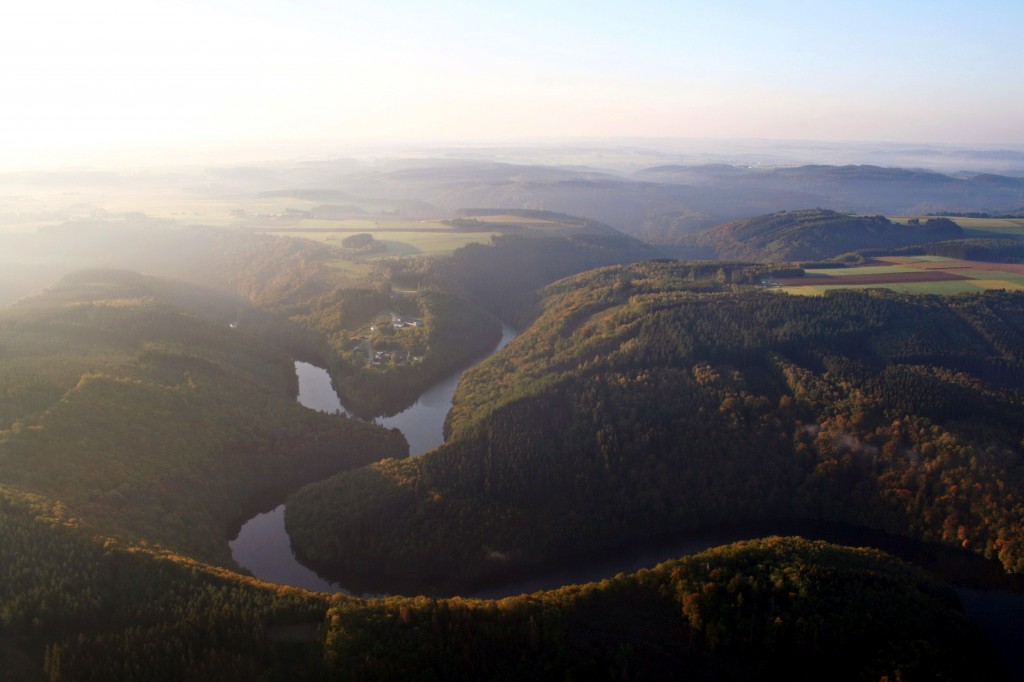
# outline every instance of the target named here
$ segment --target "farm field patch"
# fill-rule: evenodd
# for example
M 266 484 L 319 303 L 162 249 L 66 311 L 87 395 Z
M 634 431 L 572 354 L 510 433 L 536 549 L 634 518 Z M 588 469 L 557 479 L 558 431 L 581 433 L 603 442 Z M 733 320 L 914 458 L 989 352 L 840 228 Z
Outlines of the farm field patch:
M 805 277 L 781 278 L 774 281 L 774 285 L 788 293 L 804 295 L 820 295 L 831 289 L 887 288 L 898 292 L 944 294 L 973 293 L 991 289 L 1024 290 L 1024 264 L 1009 264 L 958 260 L 936 257 L 879 258 L 862 267 L 835 269 L 807 270 Z
M 501 232 L 456 232 L 441 233 L 435 232 L 393 232 L 377 235 L 377 239 L 388 246 L 388 251 L 379 255 L 398 256 L 447 253 L 472 243 L 478 243 L 485 244 L 489 243 L 492 237 L 499 236 Z
M 382 220 L 339 220 L 333 221 L 308 219 L 295 226 L 275 229 L 259 229 L 255 231 L 276 236 L 309 239 L 341 249 L 343 240 L 356 234 L 364 233 L 372 235 L 380 247 L 363 253 L 356 251 L 346 251 L 339 257 L 329 263 L 330 267 L 349 278 L 357 279 L 369 276 L 374 270 L 376 261 L 387 258 L 398 258 L 428 255 L 433 256 L 446 254 L 472 243 L 488 244 L 493 237 L 504 234 L 499 230 L 470 231 L 453 228 L 438 221 Z
M 545 218 L 539 218 L 518 216 L 509 214 L 500 214 L 498 215 L 488 215 L 472 216 L 473 219 L 480 222 L 504 224 L 533 224 L 537 225 L 554 224 L 558 224 L 557 221 Z
M 966 236 L 976 237 L 997 235 L 1005 237 L 1024 237 L 1024 218 L 990 218 L 950 216 L 949 219 L 956 223 L 966 232 Z M 910 220 L 916 219 L 924 222 L 929 217 L 914 217 L 904 216 L 890 218 L 893 222 L 901 224 L 908 224 Z
M 894 265 L 880 265 L 846 268 L 824 269 L 809 269 L 805 270 L 807 277 L 825 277 L 846 279 L 850 277 L 859 276 L 872 276 L 880 274 L 890 275 L 889 274 L 905 272 L 920 272 L 920 268 L 915 268 L 908 265 L 892 264 Z

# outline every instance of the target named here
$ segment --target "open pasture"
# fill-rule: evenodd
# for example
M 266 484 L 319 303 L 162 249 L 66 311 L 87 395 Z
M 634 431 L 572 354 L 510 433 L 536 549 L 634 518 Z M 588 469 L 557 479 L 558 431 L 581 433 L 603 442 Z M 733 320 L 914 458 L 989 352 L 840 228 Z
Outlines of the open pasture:
M 1024 237 L 1024 219 L 978 218 L 968 218 L 958 217 L 952 219 L 967 232 L 967 236 L 998 235 L 1008 237 Z
M 998 218 L 958 217 L 950 216 L 949 219 L 959 225 L 965 232 L 967 237 L 997 236 L 1006 237 L 1024 237 L 1024 218 Z M 901 224 L 908 224 L 910 220 L 917 219 L 924 223 L 929 217 L 913 217 L 905 216 L 890 218 L 893 222 Z
M 788 293 L 807 295 L 819 295 L 831 289 L 887 288 L 899 292 L 949 295 L 963 293 L 972 293 L 991 289 L 1024 290 L 1024 265 L 958 260 L 934 257 L 898 257 L 876 259 L 865 266 L 836 269 L 807 270 L 804 277 L 778 279 L 774 283 Z
M 375 227 L 368 225 L 361 227 L 346 225 L 333 228 L 325 227 L 300 227 L 264 231 L 269 234 L 308 239 L 340 247 L 343 239 L 354 234 L 365 233 L 370 234 L 388 249 L 363 254 L 353 253 L 350 258 L 361 260 L 369 260 L 387 257 L 396 257 L 423 255 L 436 255 L 450 252 L 472 243 L 489 243 L 492 237 L 502 234 L 498 231 L 468 232 L 450 228 L 439 223 L 428 223 L 424 227 L 397 229 L 384 222 Z M 372 223 L 372 221 L 344 221 L 354 223 Z
M 494 215 L 485 215 L 471 216 L 471 218 L 480 222 L 501 224 L 524 225 L 546 225 L 550 224 L 557 225 L 558 221 L 546 218 L 529 217 L 507 214 L 498 214 Z

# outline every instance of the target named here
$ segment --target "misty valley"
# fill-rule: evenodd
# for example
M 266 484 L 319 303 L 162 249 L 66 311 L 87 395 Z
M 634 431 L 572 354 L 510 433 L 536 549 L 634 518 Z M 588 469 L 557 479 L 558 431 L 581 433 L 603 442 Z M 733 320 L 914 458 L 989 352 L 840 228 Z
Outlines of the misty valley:
M 748 679 L 1023 679 L 1020 624 L 1024 596 L 1024 157 L 956 156 L 934 168 L 825 165 L 723 152 L 689 161 L 648 150 L 577 147 L 561 152 L 574 163 L 548 163 L 552 150 L 513 149 L 380 158 L 119 172 L 9 172 L 0 180 L 0 678 L 5 680 Z

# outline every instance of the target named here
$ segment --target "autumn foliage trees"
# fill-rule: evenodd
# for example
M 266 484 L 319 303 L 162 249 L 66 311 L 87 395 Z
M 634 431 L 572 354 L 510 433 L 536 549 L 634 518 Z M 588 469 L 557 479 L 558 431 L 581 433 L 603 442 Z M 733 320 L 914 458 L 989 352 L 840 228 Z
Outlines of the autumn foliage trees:
M 401 567 L 426 584 L 456 577 L 470 580 L 688 529 L 769 519 L 812 519 L 847 523 L 966 548 L 1001 562 L 1008 571 L 1024 571 L 1024 469 L 1021 465 L 1024 297 L 1003 291 L 958 298 L 912 297 L 877 291 L 831 293 L 818 299 L 789 296 L 745 285 L 764 271 L 752 266 L 720 266 L 703 277 L 685 263 L 646 263 L 598 270 L 558 282 L 544 290 L 541 317 L 505 350 L 465 374 L 447 423 L 449 441 L 444 447 L 415 460 L 382 463 L 311 486 L 292 499 L 286 522 L 299 551 L 317 566 L 353 572 Z

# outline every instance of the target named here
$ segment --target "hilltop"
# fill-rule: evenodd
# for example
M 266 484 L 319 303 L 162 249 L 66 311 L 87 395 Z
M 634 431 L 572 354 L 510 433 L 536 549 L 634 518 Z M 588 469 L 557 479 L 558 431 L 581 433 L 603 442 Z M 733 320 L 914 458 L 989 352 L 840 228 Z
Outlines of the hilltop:
M 386 461 L 307 486 L 290 500 L 285 520 L 297 551 L 321 569 L 383 578 L 389 572 L 424 586 L 485 581 L 506 571 L 536 566 L 689 529 L 772 519 L 799 519 L 841 522 L 965 548 L 1002 562 L 1007 571 L 1024 571 L 1024 479 L 1017 465 L 1024 370 L 1024 296 L 1005 292 L 949 298 L 845 290 L 817 297 L 786 296 L 755 285 L 771 271 L 764 266 L 659 262 L 599 269 L 557 282 L 543 290 L 538 319 L 505 349 L 465 374 L 447 421 L 447 444 L 418 458 Z
M 993 494 L 1021 487 L 1004 456 L 1018 424 L 1017 300 L 1009 294 L 962 301 L 954 312 L 877 296 L 823 297 L 824 306 L 749 289 L 770 267 L 660 263 L 606 267 L 549 285 L 535 302 L 537 319 L 511 348 L 468 374 L 448 424 L 450 444 L 419 459 L 407 459 L 401 435 L 351 419 L 298 407 L 291 359 L 266 332 L 275 317 L 238 297 L 120 270 L 86 270 L 0 313 L 0 665 L 24 679 L 229 679 L 408 679 L 422 673 L 450 679 L 643 676 L 799 674 L 846 677 L 978 673 L 997 679 L 1003 674 L 948 588 L 918 569 L 874 551 L 779 538 L 743 543 L 600 582 L 501 600 L 333 597 L 263 583 L 233 572 L 225 541 L 231 527 L 262 501 L 274 500 L 310 480 L 384 457 L 381 464 L 304 488 L 290 503 L 288 517 L 298 548 L 310 551 L 309 530 L 362 563 L 403 542 L 401 557 L 370 566 L 380 577 L 412 565 L 428 581 L 437 569 L 486 572 L 495 560 L 523 565 L 652 532 L 804 505 L 817 515 L 934 536 L 998 556 L 1010 570 L 1020 570 L 1016 497 Z M 813 349 L 861 349 L 866 334 L 880 340 L 855 359 L 893 364 L 857 392 L 845 385 L 864 381 L 859 367 Z M 932 399 L 911 415 L 900 400 L 919 391 Z M 950 341 L 907 335 L 914 327 L 945 329 Z M 878 408 L 904 415 L 898 424 L 880 419 Z M 953 346 L 975 349 L 965 356 L 946 353 Z
M 681 257 L 714 260 L 741 260 L 765 262 L 825 260 L 846 253 L 868 249 L 894 249 L 907 246 L 957 239 L 963 236 L 963 230 L 949 219 L 932 218 L 920 223 L 907 225 L 895 223 L 882 216 L 857 216 L 822 209 L 779 212 L 740 220 L 718 226 L 683 240 L 673 253 Z
M 1024 314 L 1019 295 L 1002 292 L 954 299 L 851 292 L 805 300 L 764 290 L 761 279 L 793 271 L 788 266 L 650 261 L 659 251 L 592 218 L 506 208 L 466 210 L 424 223 L 325 226 L 321 218 L 282 214 L 290 239 L 253 231 L 76 221 L 4 242 L 29 249 L 49 276 L 91 262 L 108 266 L 72 273 L 45 291 L 0 309 L 0 671 L 29 679 L 257 679 L 478 678 L 800 675 L 864 677 L 1000 675 L 946 585 L 882 553 L 779 538 L 736 545 L 609 580 L 502 600 L 332 597 L 264 583 L 233 572 L 226 539 L 241 520 L 294 492 L 286 519 L 297 549 L 317 566 L 361 574 L 380 585 L 468 585 L 678 532 L 756 519 L 838 521 L 968 550 L 1000 562 L 1000 571 L 1024 571 L 1024 486 L 1018 466 Z M 404 402 L 439 375 L 472 360 L 498 327 L 497 316 L 523 330 L 514 344 L 466 374 L 447 424 L 447 445 L 413 460 L 399 434 L 338 415 L 317 414 L 296 405 L 295 357 L 329 366 L 339 391 L 367 411 Z M 458 237 L 438 251 L 353 261 L 328 238 L 369 233 L 392 249 L 399 229 Z M 367 367 L 366 339 L 424 350 L 418 365 Z M 418 321 L 374 339 L 367 330 L 392 313 Z M 1002 250 L 1002 244 L 953 242 L 941 247 Z M 427 166 L 401 181 L 432 182 Z M 368 209 L 345 203 L 324 213 Z
M 280 494 L 345 467 L 401 454 L 408 448 L 401 437 L 355 420 L 331 418 L 299 407 L 294 400 L 297 384 L 292 359 L 276 347 L 256 337 L 244 322 L 244 304 L 199 288 L 122 271 L 98 270 L 71 275 L 46 292 L 0 311 L 0 387 L 0 484 L 58 502 L 69 514 L 100 535 L 131 543 L 144 542 L 219 565 L 233 565 L 226 548 L 226 532 L 266 497 Z
M 769 154 L 712 155 L 729 163 L 701 163 L 710 156 L 635 155 L 626 150 L 585 153 L 575 165 L 560 165 L 550 154 L 532 155 L 492 149 L 459 158 L 429 157 L 365 160 L 341 159 L 312 163 L 280 163 L 249 167 L 203 168 L 147 175 L 58 173 L 40 177 L 27 173 L 7 179 L 33 199 L 20 202 L 19 213 L 0 216 L 3 225 L 31 227 L 100 218 L 183 228 L 197 225 L 260 230 L 337 228 L 342 222 L 363 233 L 371 222 L 429 222 L 451 219 L 465 209 L 534 210 L 578 216 L 604 224 L 654 245 L 674 245 L 686 236 L 725 223 L 757 215 L 819 207 L 860 215 L 1019 214 L 1024 208 L 1024 178 L 1008 174 L 1019 165 L 1020 152 L 1007 154 L 1004 176 L 997 155 L 945 156 L 945 152 L 914 157 L 863 154 L 906 166 L 807 164 L 804 153 L 788 159 Z M 70 203 L 60 190 L 73 190 L 77 199 Z M 513 159 L 516 163 L 492 161 L 486 157 Z M 935 163 L 942 172 L 922 168 Z M 422 242 L 416 241 L 404 253 L 408 254 Z M 168 198 L 154 203 L 154 195 Z M 978 172 L 957 172 L 972 167 Z

